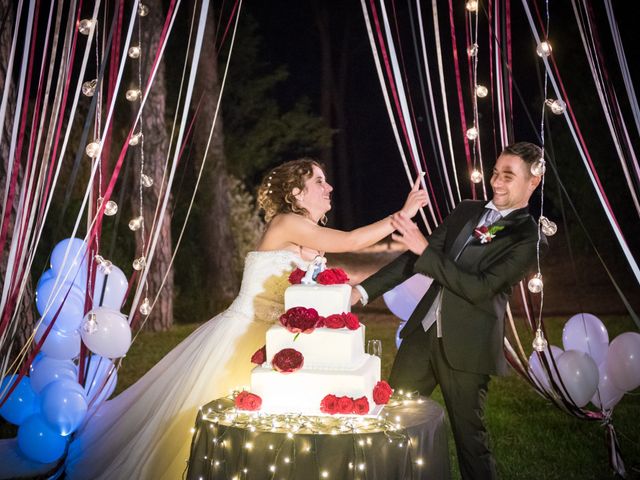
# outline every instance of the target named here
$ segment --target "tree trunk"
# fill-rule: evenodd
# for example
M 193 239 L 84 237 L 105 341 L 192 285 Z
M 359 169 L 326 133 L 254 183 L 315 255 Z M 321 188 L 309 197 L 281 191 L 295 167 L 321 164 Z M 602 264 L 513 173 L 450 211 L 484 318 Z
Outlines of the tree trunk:
M 230 229 L 230 192 L 225 160 L 222 116 L 219 112 L 207 156 L 205 169 L 197 198 L 200 204 L 207 206 L 201 209 L 199 244 L 205 266 L 204 271 L 206 276 L 203 287 L 208 294 L 208 311 L 214 312 L 228 305 L 237 293 L 239 286 L 239 280 L 234 270 L 234 262 L 235 242 Z M 199 168 L 204 157 L 211 125 L 220 92 L 220 86 L 218 76 L 218 54 L 215 43 L 215 23 L 212 9 L 210 9 L 203 41 L 203 48 L 196 83 L 196 92 L 203 95 L 200 106 L 199 121 L 194 133 L 194 167 Z
M 12 125 L 15 108 L 16 92 L 13 80 L 7 73 L 6 69 L 10 54 L 15 18 L 14 3 L 10 0 L 0 0 L 0 10 L 6 17 L 0 31 L 0 87 L 0 93 L 5 88 L 9 88 L 9 93 L 4 125 L 0 125 L 3 130 L 2 141 L 0 147 L 0 199 L 4 198 L 9 162 L 14 160 L 9 158 Z M 33 332 L 36 319 L 34 308 L 35 301 L 32 282 L 28 281 L 21 301 L 17 308 L 16 324 L 7 326 L 12 334 L 1 347 L 0 352 L 0 359 L 9 358 L 9 365 Z M 19 169 L 17 180 L 15 198 L 9 218 L 8 233 L 0 266 L 0 285 L 4 285 L 7 266 L 7 262 L 13 228 L 17 214 L 18 203 L 23 175 L 22 167 Z
M 163 59 L 160 63 L 142 114 L 141 121 L 144 140 L 136 148 L 144 148 L 144 171 L 140 167 L 141 163 L 134 168 L 134 193 L 143 190 L 143 215 L 146 227 L 150 227 L 154 216 L 160 193 L 165 161 L 169 144 L 165 117 L 166 95 L 165 63 Z M 169 200 L 160 231 L 159 237 L 147 277 L 150 302 L 160 291 L 160 295 L 145 325 L 145 330 L 166 331 L 172 327 L 174 319 L 173 311 L 174 279 L 173 271 L 170 267 L 173 246 L 171 230 L 172 210 L 171 206 L 173 202 Z M 153 57 L 157 49 L 165 17 L 162 7 L 162 2 L 150 6 L 148 16 L 141 18 L 141 43 L 142 79 L 144 83 L 151 72 Z M 142 235 L 136 235 L 136 257 L 143 254 Z M 151 187 L 141 187 L 141 173 L 148 176 L 154 181 Z M 140 209 L 138 194 L 134 194 L 134 213 Z M 147 249 L 150 242 L 149 231 L 145 229 L 145 240 Z M 168 275 L 161 290 L 162 281 L 168 270 Z M 134 109 L 139 105 L 135 102 Z

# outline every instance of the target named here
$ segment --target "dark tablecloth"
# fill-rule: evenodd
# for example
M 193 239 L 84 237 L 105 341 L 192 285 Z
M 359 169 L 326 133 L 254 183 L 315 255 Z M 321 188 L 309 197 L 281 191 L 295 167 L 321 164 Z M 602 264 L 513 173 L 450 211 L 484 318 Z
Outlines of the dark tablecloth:
M 377 479 L 381 480 L 404 479 L 450 479 L 447 432 L 444 411 L 436 402 L 428 399 L 420 399 L 397 403 L 384 409 L 382 415 L 387 421 L 384 427 L 364 419 L 362 426 L 357 418 L 349 428 L 327 427 L 326 423 L 302 429 L 293 434 L 284 417 L 278 417 L 277 425 L 265 430 L 265 424 L 272 426 L 270 418 L 258 417 L 245 416 L 234 418 L 231 399 L 218 399 L 204 406 L 196 421 L 187 474 L 187 479 L 301 479 Z M 396 430 L 391 423 L 401 425 Z

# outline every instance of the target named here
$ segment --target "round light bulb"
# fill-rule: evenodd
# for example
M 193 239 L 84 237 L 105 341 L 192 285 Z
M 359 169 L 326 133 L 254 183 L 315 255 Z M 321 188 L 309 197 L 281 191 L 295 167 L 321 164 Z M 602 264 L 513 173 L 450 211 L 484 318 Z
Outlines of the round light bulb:
M 473 57 L 475 57 L 478 53 L 478 44 L 475 43 L 467 47 L 467 52 L 468 56 Z
M 140 271 L 144 268 L 146 264 L 146 260 L 144 256 L 140 256 L 142 257 L 137 258 L 134 260 L 132 265 L 134 270 L 139 271 Z
M 131 146 L 137 146 L 140 142 L 142 140 L 143 136 L 142 132 L 137 132 L 130 137 L 128 144 Z
M 104 259 L 99 266 L 101 270 L 105 275 L 109 275 L 111 273 L 113 265 L 111 261 Z
M 538 55 L 539 56 L 543 58 L 547 57 L 551 54 L 552 50 L 551 46 L 548 42 L 544 41 L 537 46 L 536 51 Z
M 475 169 L 474 169 L 471 174 L 470 177 L 472 182 L 476 184 L 481 182 L 483 177 L 481 172 L 479 170 Z
M 566 109 L 566 104 L 563 100 L 559 99 L 547 99 L 545 102 L 546 105 L 550 107 L 551 111 L 556 115 L 560 115 L 564 113 Z
M 135 101 L 139 99 L 141 95 L 141 91 L 138 89 L 129 89 L 128 91 L 127 89 L 125 96 L 127 100 L 131 102 Z
M 476 12 L 478 8 L 478 1 L 476 0 L 468 0 L 465 5 L 466 9 L 470 12 Z
M 140 47 L 136 45 L 129 48 L 128 52 L 128 56 L 133 59 L 136 59 L 140 57 L 141 51 Z
M 488 88 L 482 85 L 477 85 L 476 88 L 476 96 L 480 98 L 483 98 L 487 96 L 488 94 Z
M 473 126 L 466 131 L 466 137 L 470 140 L 475 140 L 478 136 L 478 131 L 476 127 L 474 126 Z
M 129 224 L 128 225 L 130 229 L 130 230 L 135 231 L 139 230 L 142 227 L 144 220 L 142 216 L 138 216 L 130 220 Z
M 148 6 L 142 3 L 139 3 L 138 8 L 138 12 L 139 16 L 143 17 L 148 15 L 149 11 L 149 10 Z
M 547 236 L 552 236 L 556 234 L 557 232 L 557 227 L 556 223 L 548 219 L 547 217 L 541 216 L 539 220 L 543 234 Z
M 101 150 L 100 146 L 99 141 L 95 141 L 88 144 L 85 149 L 85 153 L 90 157 L 93 158 L 97 158 L 99 155 Z
M 547 348 L 548 344 L 547 340 L 544 337 L 543 333 L 541 329 L 537 329 L 534 340 L 533 339 L 532 345 L 535 351 L 540 352 L 542 352 Z
M 94 257 L 95 262 L 98 264 L 102 264 L 103 260 L 104 262 L 104 257 L 98 254 L 97 253 Z
M 540 293 L 543 289 L 543 287 L 542 274 L 538 272 L 534 276 L 528 283 L 528 288 L 530 292 L 535 293 Z
M 104 214 L 108 216 L 112 216 L 116 214 L 118 210 L 118 206 L 116 202 L 111 200 L 110 200 L 105 204 Z
M 86 96 L 91 98 L 94 94 L 96 89 L 97 83 L 97 79 L 93 79 L 85 82 L 82 85 L 82 93 Z
M 98 330 L 98 326 L 97 317 L 95 313 L 89 312 L 85 318 L 84 323 L 83 321 L 82 327 L 83 331 L 89 334 L 93 334 Z
M 532 175 L 537 176 L 543 176 L 546 170 L 546 164 L 545 160 L 542 158 L 538 160 L 531 164 L 530 170 Z
M 148 298 L 145 297 L 139 308 L 140 313 L 143 315 L 149 315 L 151 312 L 151 306 Z
M 94 20 L 90 19 L 82 19 L 78 24 L 78 32 L 84 35 L 89 35 L 94 24 Z
M 153 178 L 145 174 L 141 174 L 141 183 L 143 187 L 148 188 L 152 186 L 153 186 L 154 183 Z

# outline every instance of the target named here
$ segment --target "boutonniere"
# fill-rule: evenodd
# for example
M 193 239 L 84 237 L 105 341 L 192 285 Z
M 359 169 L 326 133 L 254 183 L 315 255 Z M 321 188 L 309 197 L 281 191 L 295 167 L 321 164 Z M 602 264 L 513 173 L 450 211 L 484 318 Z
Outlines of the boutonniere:
M 475 238 L 479 240 L 481 244 L 485 244 L 491 242 L 498 232 L 504 229 L 504 226 L 500 226 L 494 225 L 490 227 L 484 225 L 479 227 L 475 228 L 473 234 Z

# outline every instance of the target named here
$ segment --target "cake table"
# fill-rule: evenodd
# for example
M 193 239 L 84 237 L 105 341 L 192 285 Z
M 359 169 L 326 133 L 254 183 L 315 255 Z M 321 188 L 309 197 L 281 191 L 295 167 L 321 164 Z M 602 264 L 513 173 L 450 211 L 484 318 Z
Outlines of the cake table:
M 236 411 L 231 398 L 215 400 L 202 407 L 194 429 L 187 474 L 187 479 L 305 479 L 446 479 L 450 478 L 447 432 L 444 411 L 436 402 L 426 398 L 400 399 L 393 398 L 379 417 L 308 417 L 292 415 L 270 415 Z

